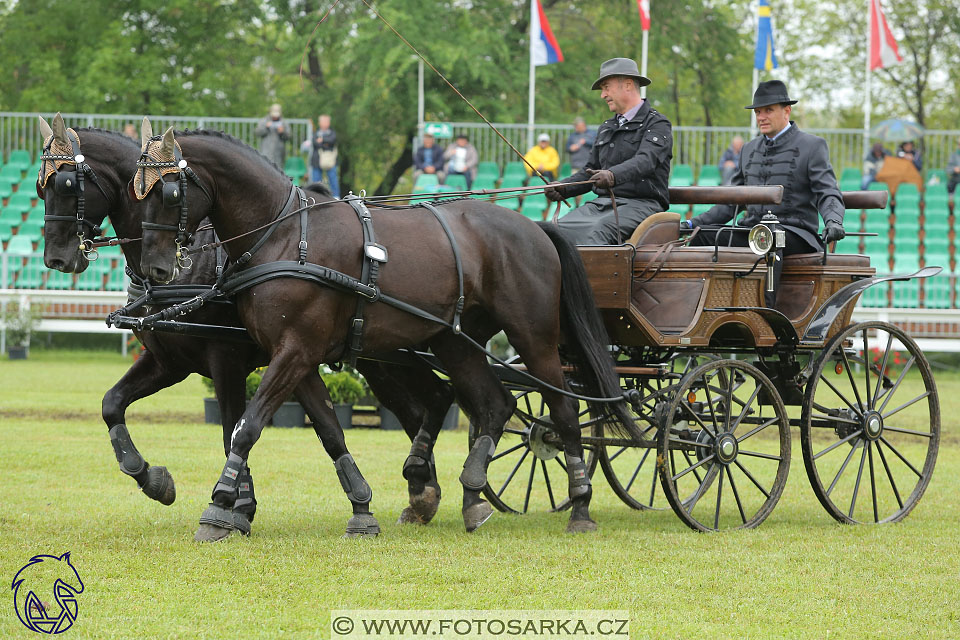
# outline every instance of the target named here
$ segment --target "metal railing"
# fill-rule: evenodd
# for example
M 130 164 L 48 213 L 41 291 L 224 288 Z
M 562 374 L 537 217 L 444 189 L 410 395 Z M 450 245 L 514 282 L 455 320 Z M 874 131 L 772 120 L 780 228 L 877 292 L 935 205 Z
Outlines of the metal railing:
M 0 112 L 0 164 L 9 159 L 10 151 L 18 149 L 26 150 L 34 162 L 41 149 L 42 143 L 37 115 L 42 115 L 49 123 L 54 113 Z M 203 129 L 223 131 L 253 147 L 258 148 L 258 139 L 253 131 L 262 118 L 240 118 L 197 116 L 177 116 L 149 115 L 154 133 L 159 134 L 171 125 L 176 129 Z M 122 133 L 127 124 L 134 124 L 139 140 L 140 124 L 144 115 L 122 114 L 102 114 L 62 113 L 67 127 L 95 127 Z M 302 142 L 312 137 L 313 125 L 309 119 L 284 118 L 291 132 L 291 138 L 286 144 L 288 156 L 298 154 Z

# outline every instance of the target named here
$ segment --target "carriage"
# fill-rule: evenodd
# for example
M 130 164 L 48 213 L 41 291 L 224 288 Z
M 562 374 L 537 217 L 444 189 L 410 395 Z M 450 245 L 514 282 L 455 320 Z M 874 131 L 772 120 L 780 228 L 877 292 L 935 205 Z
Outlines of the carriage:
M 886 281 L 934 276 L 940 268 L 928 267 L 908 276 L 877 276 L 867 256 L 827 253 L 796 254 L 785 259 L 776 309 L 764 308 L 767 252 L 758 231 L 775 232 L 775 223 L 752 232 L 751 248 L 681 246 L 678 213 L 659 213 L 645 219 L 625 245 L 579 248 L 612 342 L 621 386 L 639 392 L 632 408 L 648 440 L 643 445 L 604 434 L 601 417 L 584 410 L 581 424 L 591 472 L 599 466 L 617 497 L 636 510 L 671 507 L 686 525 L 701 531 L 756 526 L 769 515 L 784 489 L 791 458 L 791 427 L 799 429 L 804 464 L 812 488 L 828 514 L 845 523 L 897 521 L 905 517 L 921 497 L 933 471 L 938 448 L 940 420 L 937 392 L 930 366 L 915 342 L 900 327 L 877 321 L 850 323 L 855 301 L 866 288 Z M 567 506 L 553 491 L 566 477 L 548 413 L 535 388 L 501 365 L 498 371 L 518 399 L 518 409 L 490 465 L 486 497 L 501 511 L 523 512 L 541 507 L 557 510 Z M 886 192 L 845 192 L 846 208 L 883 208 Z M 692 204 L 719 200 L 716 192 L 695 188 L 671 188 L 671 201 Z M 778 196 L 750 189 L 719 194 L 721 201 Z

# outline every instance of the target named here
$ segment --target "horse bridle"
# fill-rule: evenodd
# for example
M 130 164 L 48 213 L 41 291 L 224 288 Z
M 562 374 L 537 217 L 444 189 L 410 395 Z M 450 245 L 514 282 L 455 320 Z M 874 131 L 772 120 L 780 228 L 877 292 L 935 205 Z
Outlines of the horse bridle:
M 44 194 L 40 179 L 45 173 L 46 163 L 50 161 L 54 170 L 54 190 L 57 195 L 66 196 L 75 196 L 77 200 L 77 210 L 74 216 L 45 214 L 44 221 L 76 221 L 79 241 L 79 249 L 88 260 L 96 255 L 96 250 L 92 246 L 92 242 L 84 237 L 85 227 L 90 227 L 93 237 L 98 236 L 101 231 L 99 225 L 85 219 L 85 191 L 84 176 L 88 177 L 99 190 L 109 206 L 110 200 L 91 166 L 85 162 L 85 157 L 80 151 L 79 137 L 72 130 L 66 130 L 65 134 L 72 148 L 72 155 L 62 155 L 50 153 L 55 138 L 50 137 L 50 142 L 45 145 L 40 156 L 41 166 L 36 185 L 38 196 L 43 201 Z M 57 168 L 57 161 L 64 161 L 75 166 L 74 171 L 64 171 Z
M 141 189 L 146 183 L 146 170 L 152 168 L 156 169 L 177 168 L 178 177 L 177 181 L 167 182 L 163 179 L 164 173 L 160 174 L 159 181 L 162 185 L 162 205 L 166 208 L 180 207 L 179 222 L 175 225 L 146 222 L 141 222 L 143 231 L 170 231 L 176 233 L 176 254 L 178 266 L 183 269 L 189 269 L 193 262 L 183 250 L 183 245 L 189 243 L 192 237 L 186 230 L 188 211 L 186 196 L 188 178 L 202 190 L 212 203 L 213 198 L 197 175 L 187 164 L 178 147 L 174 145 L 174 160 L 168 161 L 154 159 L 149 153 L 150 142 L 163 140 L 162 134 L 150 138 L 136 164 L 137 170 L 134 180 L 140 179 Z

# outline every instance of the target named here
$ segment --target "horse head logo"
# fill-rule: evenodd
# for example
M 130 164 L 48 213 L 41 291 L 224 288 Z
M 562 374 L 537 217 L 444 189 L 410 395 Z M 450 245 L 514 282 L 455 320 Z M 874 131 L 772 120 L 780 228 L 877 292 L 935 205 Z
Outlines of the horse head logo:
M 60 556 L 44 555 L 34 556 L 14 577 L 11 588 L 14 592 L 14 606 L 19 619 L 25 626 L 35 632 L 47 634 L 59 634 L 71 627 L 77 618 L 78 608 L 76 596 L 83 592 L 84 586 L 77 571 L 71 563 L 69 551 Z M 56 603 L 56 607 L 42 600 L 41 597 L 49 597 L 51 593 Z

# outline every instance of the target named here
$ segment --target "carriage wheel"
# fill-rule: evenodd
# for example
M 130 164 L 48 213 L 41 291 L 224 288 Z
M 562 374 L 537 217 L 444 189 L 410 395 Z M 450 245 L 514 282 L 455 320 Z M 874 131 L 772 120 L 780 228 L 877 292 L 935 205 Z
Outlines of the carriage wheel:
M 777 390 L 766 376 L 754 366 L 743 361 L 717 360 L 700 366 L 689 373 L 678 385 L 658 436 L 658 466 L 663 490 L 670 505 L 685 524 L 696 530 L 703 531 L 756 527 L 768 516 L 781 496 L 788 475 L 790 459 L 790 437 L 788 415 Z
M 610 487 L 621 500 L 633 509 L 644 510 L 662 510 L 670 507 L 661 489 L 656 464 L 656 448 L 616 445 L 602 445 L 599 449 L 599 462 Z M 657 414 L 665 411 L 673 395 L 677 381 L 699 365 L 720 358 L 711 354 L 678 353 L 669 361 L 671 374 L 675 377 L 666 380 L 635 378 L 628 377 L 622 380 L 621 388 L 638 390 L 642 398 L 640 414 L 631 408 L 638 429 L 655 444 L 660 421 Z M 601 438 L 604 434 L 601 428 L 593 434 Z
M 567 473 L 560 439 L 551 428 L 549 409 L 538 391 L 518 390 L 512 393 L 517 401 L 517 407 L 511 419 L 507 424 L 487 471 L 488 482 L 483 491 L 486 498 L 499 512 L 526 513 L 531 510 L 559 511 L 569 507 Z M 596 423 L 583 404 L 579 418 L 584 435 L 591 433 Z M 585 451 L 587 470 L 592 478 L 597 465 L 597 454 L 591 449 Z M 471 447 L 476 436 L 471 429 L 470 440 Z
M 805 393 L 801 422 L 801 440 L 805 466 L 814 492 L 828 513 L 842 523 L 878 523 L 900 521 L 911 511 L 924 492 L 931 478 L 938 450 L 940 430 L 940 411 L 937 391 L 929 364 L 916 343 L 901 329 L 888 323 L 871 321 L 852 325 L 831 340 L 818 359 Z M 864 354 L 870 354 L 871 366 L 864 366 L 864 358 L 844 348 L 844 342 L 859 337 Z

